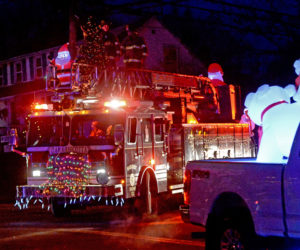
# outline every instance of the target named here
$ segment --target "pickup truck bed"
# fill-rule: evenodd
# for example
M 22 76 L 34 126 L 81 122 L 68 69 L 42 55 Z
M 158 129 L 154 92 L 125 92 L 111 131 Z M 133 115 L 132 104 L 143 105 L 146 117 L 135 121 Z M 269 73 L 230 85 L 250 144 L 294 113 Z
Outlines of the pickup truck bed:
M 257 162 L 254 158 L 219 160 L 207 160 L 189 161 L 186 167 L 185 174 L 185 185 L 184 189 L 185 204 L 180 207 L 182 217 L 184 221 L 206 226 L 206 233 L 207 249 L 220 249 L 220 245 L 228 240 L 221 240 L 231 234 L 231 241 L 236 243 L 235 247 L 239 247 L 239 244 L 248 247 L 254 242 L 256 235 L 267 236 L 276 236 L 288 238 L 300 238 L 300 147 L 300 129 L 298 128 L 289 158 L 286 162 L 278 163 L 263 163 Z
M 275 235 L 282 234 L 283 228 L 282 211 L 283 213 L 281 198 L 282 189 L 281 182 L 282 174 L 285 164 L 278 164 L 258 163 L 253 159 L 236 160 L 228 160 L 192 161 L 188 163 L 188 168 L 191 172 L 191 184 L 190 197 L 192 197 L 190 204 L 190 221 L 205 225 L 210 210 L 218 199 L 222 200 L 226 196 L 231 199 L 238 199 L 238 196 L 242 197 L 241 201 L 234 202 L 246 202 L 243 205 L 247 206 L 249 210 L 255 212 L 251 215 L 255 225 L 257 225 L 256 231 L 261 232 L 272 230 Z M 267 223 L 259 223 L 263 218 L 267 219 Z M 231 204 L 223 205 L 230 206 Z M 237 196 L 236 198 L 231 196 Z

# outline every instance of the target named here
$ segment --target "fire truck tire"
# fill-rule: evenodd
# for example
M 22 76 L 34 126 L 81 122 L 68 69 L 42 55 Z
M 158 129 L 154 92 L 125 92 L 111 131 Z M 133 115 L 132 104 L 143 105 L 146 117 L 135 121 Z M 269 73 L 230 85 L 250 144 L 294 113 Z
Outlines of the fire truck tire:
M 151 176 L 149 171 L 147 171 L 143 179 L 141 190 L 141 196 L 137 201 L 137 205 L 138 213 L 142 214 L 143 215 L 154 215 L 158 213 L 158 195 L 154 180 Z
M 52 214 L 56 217 L 66 217 L 70 215 L 71 213 L 71 208 L 69 206 L 65 206 L 65 202 L 64 199 L 54 198 L 52 198 L 51 201 L 51 210 Z

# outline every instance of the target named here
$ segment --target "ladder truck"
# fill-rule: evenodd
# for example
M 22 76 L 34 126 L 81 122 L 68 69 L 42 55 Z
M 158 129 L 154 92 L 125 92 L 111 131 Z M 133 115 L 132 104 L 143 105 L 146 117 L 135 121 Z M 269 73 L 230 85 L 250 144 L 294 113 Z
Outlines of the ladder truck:
M 253 156 L 253 145 L 250 138 L 248 125 L 235 122 L 240 108 L 240 96 L 238 86 L 229 85 L 217 88 L 213 86 L 208 78 L 140 69 L 126 70 L 102 71 L 91 65 L 73 63 L 69 73 L 69 82 L 62 84 L 56 68 L 49 65 L 45 89 L 51 94 L 48 103 L 33 104 L 26 138 L 26 152 L 19 152 L 27 158 L 27 184 L 16 187 L 16 204 L 21 210 L 36 205 L 48 208 L 56 216 L 68 215 L 72 209 L 83 208 L 89 205 L 105 205 L 122 206 L 129 201 L 141 213 L 152 214 L 157 212 L 161 202 L 168 202 L 159 198 L 162 194 L 175 195 L 183 195 L 183 180 L 186 163 L 191 160 L 205 159 L 246 157 Z M 18 152 L 11 142 L 11 149 Z M 97 132 L 90 132 L 95 128 Z

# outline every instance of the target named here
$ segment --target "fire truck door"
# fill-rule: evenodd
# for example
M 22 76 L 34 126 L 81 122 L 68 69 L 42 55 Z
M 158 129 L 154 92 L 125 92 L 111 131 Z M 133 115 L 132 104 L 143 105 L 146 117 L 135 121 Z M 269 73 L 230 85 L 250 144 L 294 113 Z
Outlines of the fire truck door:
M 154 166 L 157 180 L 158 184 L 158 192 L 162 192 L 167 191 L 167 171 L 168 167 L 167 158 L 167 153 L 168 149 L 167 146 L 166 127 L 166 123 L 164 118 L 158 117 L 154 117 L 153 122 L 153 135 L 154 161 L 155 159 Z
M 140 158 L 141 166 L 151 166 L 155 172 L 158 188 L 158 192 L 162 192 L 167 191 L 167 156 L 164 141 L 164 127 L 165 127 L 163 118 L 153 117 L 149 118 L 143 118 L 141 121 L 141 137 L 142 141 L 143 153 L 142 157 Z
M 136 117 L 128 117 L 127 122 L 126 138 L 124 154 L 125 154 L 125 165 L 126 187 L 126 197 L 128 198 L 135 197 L 136 188 L 137 180 L 139 174 L 140 168 L 140 161 L 142 153 L 141 142 L 140 130 L 139 121 Z

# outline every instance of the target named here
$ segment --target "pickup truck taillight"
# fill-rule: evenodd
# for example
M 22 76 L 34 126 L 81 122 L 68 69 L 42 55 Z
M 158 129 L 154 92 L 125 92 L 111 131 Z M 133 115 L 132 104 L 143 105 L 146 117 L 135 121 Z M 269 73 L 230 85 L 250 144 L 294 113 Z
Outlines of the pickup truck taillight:
M 191 179 L 191 171 L 187 169 L 185 170 L 184 179 L 184 204 L 188 205 L 190 202 L 190 195 Z

